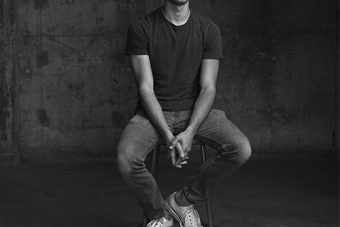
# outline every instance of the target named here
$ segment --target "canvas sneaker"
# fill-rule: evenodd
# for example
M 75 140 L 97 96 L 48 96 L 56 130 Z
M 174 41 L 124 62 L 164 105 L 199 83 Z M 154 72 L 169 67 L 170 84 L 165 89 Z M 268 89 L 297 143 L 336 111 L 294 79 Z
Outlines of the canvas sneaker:
M 163 218 L 153 220 L 148 223 L 147 227 L 174 227 L 173 223 L 173 219 L 171 216 L 171 220 L 167 220 L 166 218 L 162 217 Z
M 176 202 L 175 200 L 175 196 L 176 192 L 175 192 L 167 198 L 166 202 L 168 211 L 174 216 L 179 223 L 181 227 L 203 227 L 201 224 L 200 218 L 198 213 L 195 208 L 194 210 L 194 206 L 193 204 L 189 206 L 183 207 L 179 206 Z

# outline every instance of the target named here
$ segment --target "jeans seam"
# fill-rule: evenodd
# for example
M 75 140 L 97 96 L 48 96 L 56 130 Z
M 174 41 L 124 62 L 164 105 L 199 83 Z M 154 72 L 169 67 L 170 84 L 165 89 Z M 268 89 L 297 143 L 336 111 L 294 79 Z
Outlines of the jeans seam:
M 204 170 L 208 168 L 215 160 L 214 159 L 216 157 L 211 158 L 213 159 L 208 160 L 207 161 L 203 163 L 203 165 L 206 164 L 202 170 L 200 171 L 199 175 L 197 175 L 196 179 L 197 179 L 203 174 Z M 191 182 L 191 187 L 187 189 L 189 190 L 185 190 L 185 194 L 188 200 L 193 203 L 195 204 L 196 203 L 195 200 L 194 200 L 190 197 L 190 193 L 187 191 L 191 191 L 192 187 L 192 186 L 197 180 Z

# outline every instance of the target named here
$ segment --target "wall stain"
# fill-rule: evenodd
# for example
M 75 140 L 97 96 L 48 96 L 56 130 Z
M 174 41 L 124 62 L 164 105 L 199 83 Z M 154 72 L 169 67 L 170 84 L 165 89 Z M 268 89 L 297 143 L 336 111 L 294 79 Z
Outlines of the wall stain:
M 216 3 L 216 0 L 209 0 L 212 6 L 215 7 Z
M 69 5 L 72 5 L 74 2 L 74 0 L 68 0 L 65 2 Z
M 45 8 L 47 6 L 48 0 L 35 0 L 35 9 L 38 10 Z
M 40 68 L 49 64 L 49 56 L 48 51 L 44 51 L 42 52 L 37 54 L 36 59 L 37 63 L 37 67 Z
M 104 18 L 100 17 L 96 17 L 96 23 L 97 25 L 105 20 Z
M 38 109 L 37 112 L 37 114 L 39 122 L 40 125 L 45 127 L 49 127 L 50 124 L 48 115 L 47 114 L 45 109 Z
M 124 128 L 126 126 L 127 122 L 125 118 L 121 113 L 114 111 L 112 113 L 112 120 L 116 127 L 119 128 Z

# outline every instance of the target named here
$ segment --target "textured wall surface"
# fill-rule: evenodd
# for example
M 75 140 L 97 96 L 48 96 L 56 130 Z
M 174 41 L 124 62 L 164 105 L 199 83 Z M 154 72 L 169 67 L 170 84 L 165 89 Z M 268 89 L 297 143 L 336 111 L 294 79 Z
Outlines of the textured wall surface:
M 15 161 L 18 159 L 19 152 L 18 151 L 18 142 L 17 137 L 18 133 L 17 128 L 17 121 L 14 120 L 19 113 L 15 113 L 14 110 L 17 106 L 17 102 L 14 101 L 17 93 L 15 83 L 16 85 L 18 79 L 15 66 L 16 64 L 15 37 L 15 1 L 1 0 L 0 3 L 0 163 L 5 162 L 5 163 Z
M 137 92 L 127 57 L 123 55 L 128 24 L 161 5 L 162 1 L 152 0 L 34 0 L 13 1 L 1 0 L 1 28 L 0 79 L 1 104 L 0 123 L 0 155 L 17 154 L 24 158 L 39 160 L 76 159 L 114 154 L 120 133 L 133 113 Z M 265 153 L 329 152 L 333 149 L 334 139 L 335 92 L 334 1 L 310 0 L 263 0 L 259 1 L 245 0 L 234 1 L 230 0 L 191 1 L 192 9 L 210 17 L 220 27 L 222 34 L 224 59 L 221 63 L 215 107 L 224 110 L 228 116 L 250 139 L 254 152 Z M 14 144 L 17 150 L 9 152 L 8 144 Z
M 255 150 L 275 152 L 281 151 L 326 150 L 332 149 L 334 125 L 334 52 L 333 46 L 334 2 L 330 1 L 269 1 L 227 1 L 216 1 L 214 5 L 210 5 L 207 11 L 220 26 L 223 34 L 226 58 L 222 65 L 220 74 L 219 95 L 217 99 L 217 106 L 225 110 L 233 121 L 243 129 L 250 138 Z

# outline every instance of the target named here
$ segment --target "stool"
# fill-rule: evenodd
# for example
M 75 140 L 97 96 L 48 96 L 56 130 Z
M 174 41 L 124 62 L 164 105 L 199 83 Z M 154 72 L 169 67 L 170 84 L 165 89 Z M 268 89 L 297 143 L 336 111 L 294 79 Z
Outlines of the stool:
M 164 145 L 163 142 L 162 144 L 156 145 L 156 147 L 154 149 L 151 154 L 151 163 L 150 172 L 153 176 L 154 178 L 156 177 L 158 162 L 159 158 L 159 154 L 160 146 Z M 209 196 L 206 200 L 206 207 L 208 220 L 208 224 L 204 226 L 209 227 L 214 227 L 213 217 L 212 213 L 212 209 L 211 204 Z M 201 156 L 202 162 L 203 164 L 206 160 L 206 145 L 198 140 L 194 139 L 192 145 L 199 145 L 201 150 Z M 149 220 L 148 219 L 144 214 L 143 219 L 142 227 L 146 227 L 147 224 Z

